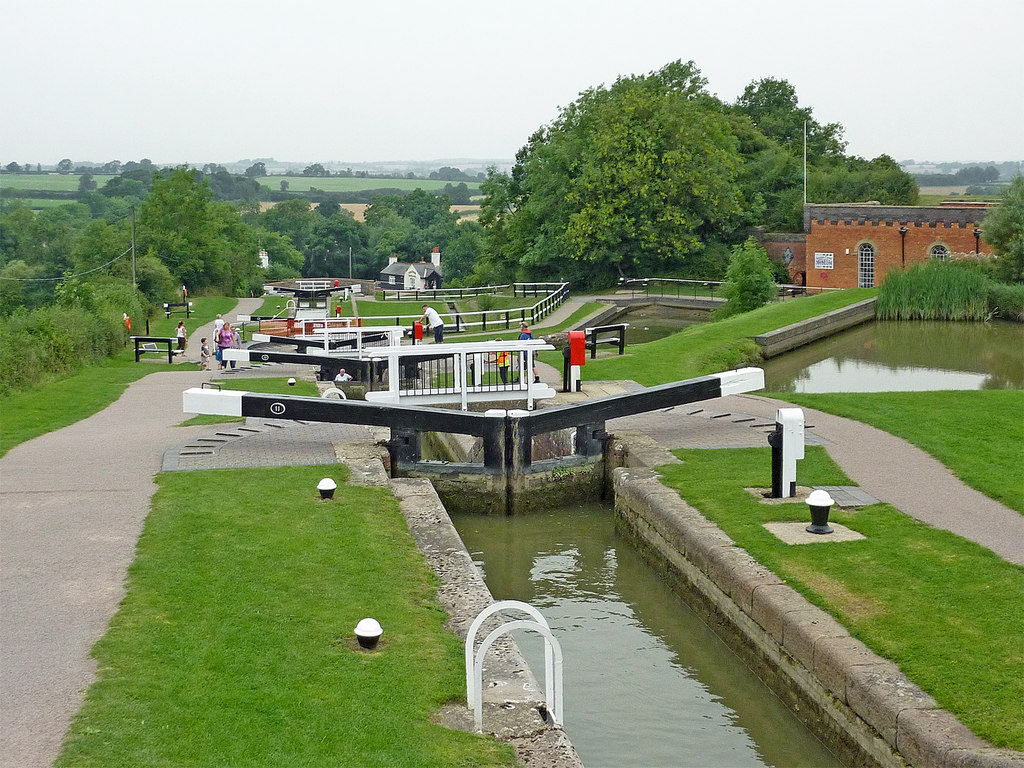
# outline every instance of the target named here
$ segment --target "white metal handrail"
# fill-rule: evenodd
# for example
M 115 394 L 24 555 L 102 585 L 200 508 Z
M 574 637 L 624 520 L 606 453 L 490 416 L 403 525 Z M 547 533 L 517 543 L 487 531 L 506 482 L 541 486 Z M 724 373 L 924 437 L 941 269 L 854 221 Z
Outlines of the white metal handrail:
M 474 621 L 467 636 L 466 645 L 467 675 L 467 703 L 474 711 L 475 728 L 482 731 L 482 678 L 484 657 L 495 641 L 507 633 L 518 630 L 532 631 L 542 635 L 545 642 L 545 681 L 546 703 L 553 722 L 557 725 L 563 724 L 562 651 L 547 622 L 537 610 L 528 604 L 518 601 L 500 601 L 486 608 Z M 477 632 L 485 619 L 499 610 L 519 610 L 527 613 L 532 619 L 506 622 L 488 634 L 474 654 L 473 649 Z
M 514 610 L 526 613 L 545 627 L 549 626 L 542 614 L 534 607 L 524 602 L 516 600 L 504 600 L 493 603 L 481 611 L 470 625 L 465 644 L 467 699 L 468 706 L 473 707 L 481 690 L 474 685 L 474 647 L 476 636 L 484 622 L 496 612 Z M 545 644 L 545 665 L 546 695 L 549 702 L 553 696 L 552 686 L 552 667 L 553 659 L 551 648 Z

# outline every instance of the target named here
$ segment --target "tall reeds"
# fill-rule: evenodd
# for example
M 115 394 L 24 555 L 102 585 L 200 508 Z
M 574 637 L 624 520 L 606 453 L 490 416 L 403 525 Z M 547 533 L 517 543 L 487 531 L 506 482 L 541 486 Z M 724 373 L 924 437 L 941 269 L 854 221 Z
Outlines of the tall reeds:
M 982 321 L 990 319 L 994 313 L 988 301 L 992 280 L 978 270 L 965 268 L 955 263 L 935 261 L 914 266 L 904 271 L 890 271 L 878 294 L 875 316 L 887 320 L 931 320 Z

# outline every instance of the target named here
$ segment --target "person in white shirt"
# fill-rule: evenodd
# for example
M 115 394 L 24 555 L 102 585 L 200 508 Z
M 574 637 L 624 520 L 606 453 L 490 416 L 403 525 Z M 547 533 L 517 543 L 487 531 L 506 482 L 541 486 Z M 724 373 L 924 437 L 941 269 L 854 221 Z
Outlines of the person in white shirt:
M 439 314 L 433 308 L 426 304 L 422 305 L 424 313 L 419 322 L 425 323 L 433 332 L 435 343 L 443 343 L 444 323 Z
M 346 369 L 340 369 L 338 373 L 334 379 L 335 384 L 339 384 L 353 380 L 353 377 L 344 370 Z

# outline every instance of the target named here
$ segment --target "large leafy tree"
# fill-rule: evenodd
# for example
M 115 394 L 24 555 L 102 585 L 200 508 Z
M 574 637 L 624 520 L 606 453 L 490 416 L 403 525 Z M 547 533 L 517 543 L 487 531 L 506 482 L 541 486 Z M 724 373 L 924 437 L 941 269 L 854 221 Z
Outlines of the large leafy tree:
M 480 221 L 490 228 L 488 262 L 498 273 L 514 271 L 520 277 L 562 276 L 593 285 L 610 282 L 618 274 L 664 269 L 681 263 L 686 256 L 700 250 L 703 239 L 737 222 L 745 206 L 737 180 L 740 164 L 737 142 L 717 102 L 704 91 L 706 82 L 692 63 L 674 62 L 652 74 L 618 79 L 612 86 L 588 89 L 551 124 L 537 131 L 519 154 L 511 175 L 491 174 L 483 186 L 485 200 Z
M 137 239 L 138 247 L 144 252 L 150 252 L 164 263 L 178 282 L 195 289 L 213 287 L 226 292 L 237 292 L 257 279 L 258 261 L 252 231 L 243 223 L 236 207 L 226 203 L 215 203 L 209 183 L 197 181 L 195 170 L 177 169 L 166 175 L 156 174 L 152 192 L 143 203 L 139 211 Z
M 989 212 L 984 220 L 983 226 L 985 240 L 993 246 L 998 254 L 997 269 L 1001 278 L 1011 282 L 1024 282 L 1024 176 L 1018 175 L 1012 181 L 1010 187 L 1006 190 L 998 207 Z

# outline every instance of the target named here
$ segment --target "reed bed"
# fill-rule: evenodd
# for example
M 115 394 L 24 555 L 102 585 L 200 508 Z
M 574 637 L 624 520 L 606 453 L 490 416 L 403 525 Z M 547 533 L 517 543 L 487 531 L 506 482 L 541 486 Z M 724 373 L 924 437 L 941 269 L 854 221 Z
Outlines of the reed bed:
M 978 270 L 967 269 L 955 263 L 931 262 L 927 264 L 916 265 L 904 271 L 890 272 L 879 291 L 876 312 L 878 318 L 888 320 L 928 320 L 983 321 L 991 319 L 995 313 L 988 300 L 992 280 Z

